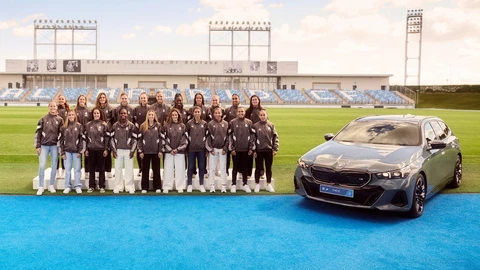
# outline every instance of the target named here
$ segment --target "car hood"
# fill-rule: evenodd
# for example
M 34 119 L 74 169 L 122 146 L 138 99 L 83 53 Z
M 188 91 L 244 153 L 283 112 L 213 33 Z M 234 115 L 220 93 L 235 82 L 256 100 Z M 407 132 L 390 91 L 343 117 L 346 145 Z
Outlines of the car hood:
M 337 170 L 357 170 L 373 172 L 381 172 L 394 170 L 402 168 L 414 161 L 421 155 L 421 148 L 418 146 L 405 146 L 387 145 L 365 144 L 346 142 L 328 141 L 311 150 L 302 157 L 302 160 L 309 165 L 328 167 Z

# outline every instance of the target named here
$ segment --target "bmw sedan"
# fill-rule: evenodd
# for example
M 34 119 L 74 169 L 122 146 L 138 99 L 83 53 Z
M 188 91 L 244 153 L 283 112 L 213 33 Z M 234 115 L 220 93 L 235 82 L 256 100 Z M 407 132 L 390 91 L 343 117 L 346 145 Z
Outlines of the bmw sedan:
M 415 218 L 423 214 L 426 200 L 446 186 L 454 188 L 461 186 L 462 176 L 462 157 L 459 140 L 445 122 L 439 117 L 407 115 L 378 115 L 358 118 L 349 123 L 335 135 L 330 133 L 325 135 L 326 142 L 312 149 L 300 158 L 294 176 L 295 192 L 307 198 L 319 201 L 352 207 L 405 212 L 409 216 Z

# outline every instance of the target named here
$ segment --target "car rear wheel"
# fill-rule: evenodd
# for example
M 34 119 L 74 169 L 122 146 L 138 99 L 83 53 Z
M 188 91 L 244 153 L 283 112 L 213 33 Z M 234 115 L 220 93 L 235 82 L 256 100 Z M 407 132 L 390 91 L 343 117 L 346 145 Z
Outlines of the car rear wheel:
M 462 161 L 459 155 L 457 158 L 455 166 L 454 175 L 451 182 L 449 183 L 449 187 L 453 188 L 457 188 L 460 187 L 462 180 Z
M 415 185 L 413 193 L 413 200 L 411 208 L 408 214 L 410 217 L 415 218 L 419 217 L 423 214 L 426 198 L 426 183 L 424 178 L 422 174 L 419 174 L 415 182 Z

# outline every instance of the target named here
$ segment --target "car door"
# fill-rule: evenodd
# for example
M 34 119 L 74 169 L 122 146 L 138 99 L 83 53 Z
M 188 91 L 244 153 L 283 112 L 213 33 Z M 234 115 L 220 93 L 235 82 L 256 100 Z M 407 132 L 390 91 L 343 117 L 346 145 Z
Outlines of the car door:
M 435 122 L 438 124 L 438 129 L 433 125 L 435 131 L 437 135 L 440 134 L 439 137 L 442 141 L 446 143 L 446 147 L 444 150 L 444 156 L 442 160 L 442 167 L 444 170 L 444 180 L 449 182 L 452 179 L 454 172 L 456 161 L 458 151 L 456 147 L 457 147 L 457 137 L 453 136 L 450 130 L 446 124 L 439 120 Z M 439 130 L 437 134 L 437 129 Z
M 423 167 L 425 172 L 427 176 L 427 189 L 429 193 L 431 191 L 440 184 L 442 180 L 442 174 L 444 173 L 439 170 L 439 166 L 441 163 L 443 149 L 431 149 L 430 142 L 437 140 L 437 138 L 433 128 L 429 122 L 425 122 L 423 125 L 423 137 L 425 141 L 424 146 L 425 159 Z

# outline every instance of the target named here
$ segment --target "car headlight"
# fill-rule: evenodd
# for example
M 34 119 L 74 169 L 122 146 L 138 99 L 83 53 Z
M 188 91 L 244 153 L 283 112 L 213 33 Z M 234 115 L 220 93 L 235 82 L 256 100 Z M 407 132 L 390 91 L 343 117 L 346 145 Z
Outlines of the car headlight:
M 297 162 L 298 166 L 299 166 L 304 169 L 308 168 L 308 164 L 300 158 Z
M 380 172 L 375 174 L 378 179 L 402 179 L 408 177 L 410 171 L 409 167 L 405 167 L 404 169 L 386 172 Z

